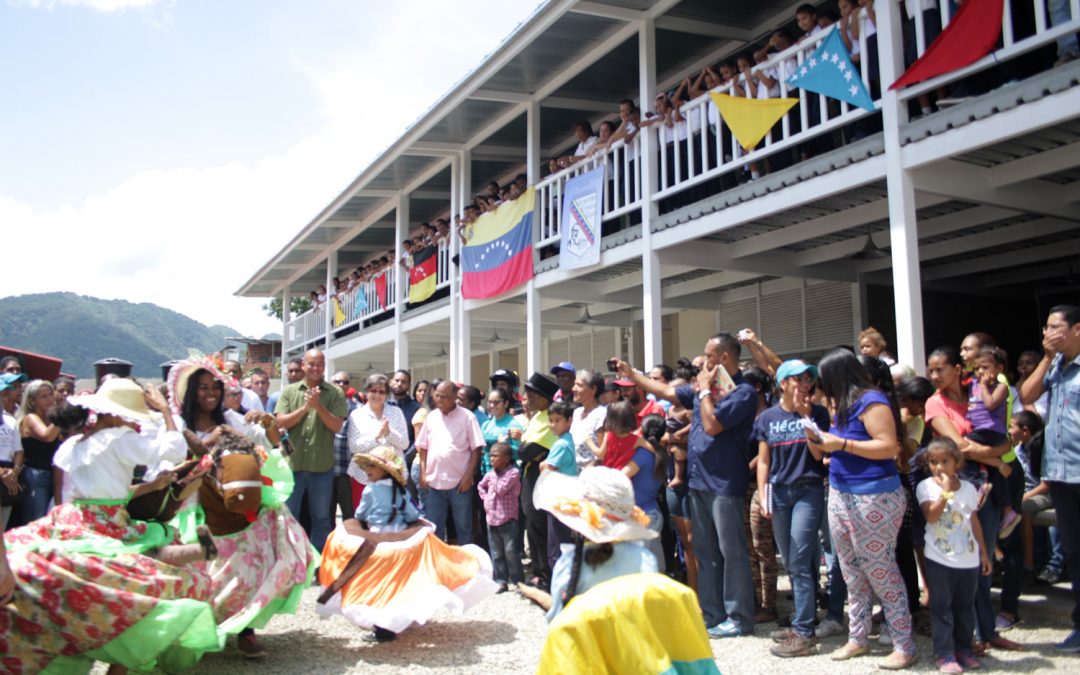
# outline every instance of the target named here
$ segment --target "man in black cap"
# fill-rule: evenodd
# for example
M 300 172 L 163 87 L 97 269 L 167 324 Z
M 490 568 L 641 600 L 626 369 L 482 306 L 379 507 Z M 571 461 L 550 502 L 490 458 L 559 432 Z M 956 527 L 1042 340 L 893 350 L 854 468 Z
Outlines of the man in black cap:
M 522 464 L 521 474 L 522 478 L 521 507 L 525 522 L 525 531 L 529 545 L 533 577 L 528 583 L 547 589 L 550 583 L 551 570 L 547 558 L 547 516 L 533 505 L 533 492 L 540 473 L 540 465 L 557 439 L 550 429 L 548 409 L 559 388 L 556 382 L 545 374 L 535 372 L 525 384 L 525 394 L 532 417 L 521 439 L 521 445 L 518 454 Z
M 506 391 L 510 396 L 511 404 L 509 412 L 513 415 L 519 415 L 522 411 L 522 407 L 519 396 L 517 392 L 519 381 L 517 374 L 512 370 L 500 368 L 494 371 L 489 378 L 492 388 L 500 388 Z

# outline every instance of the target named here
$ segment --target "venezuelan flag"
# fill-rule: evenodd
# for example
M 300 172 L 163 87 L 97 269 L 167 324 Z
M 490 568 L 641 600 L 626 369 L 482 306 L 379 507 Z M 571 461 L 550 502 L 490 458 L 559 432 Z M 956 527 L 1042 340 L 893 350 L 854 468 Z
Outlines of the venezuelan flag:
M 512 202 L 501 205 L 496 211 L 483 214 L 475 221 L 473 236 L 461 252 L 462 274 L 462 296 L 467 299 L 492 297 L 513 289 L 533 277 L 533 214 L 535 203 L 534 189 L 530 186 L 524 194 Z
M 428 299 L 434 294 L 436 287 L 437 257 L 437 246 L 429 245 L 413 255 L 413 265 L 409 274 L 409 302 L 418 303 Z

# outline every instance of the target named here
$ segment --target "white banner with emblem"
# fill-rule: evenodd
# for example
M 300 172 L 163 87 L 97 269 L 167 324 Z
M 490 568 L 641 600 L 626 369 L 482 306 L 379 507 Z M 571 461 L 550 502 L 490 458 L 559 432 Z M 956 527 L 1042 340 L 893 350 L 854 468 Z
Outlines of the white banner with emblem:
M 566 269 L 578 268 L 599 263 L 600 256 L 602 206 L 604 183 L 604 166 L 600 167 L 569 179 L 565 185 L 562 205 L 561 228 L 560 267 Z

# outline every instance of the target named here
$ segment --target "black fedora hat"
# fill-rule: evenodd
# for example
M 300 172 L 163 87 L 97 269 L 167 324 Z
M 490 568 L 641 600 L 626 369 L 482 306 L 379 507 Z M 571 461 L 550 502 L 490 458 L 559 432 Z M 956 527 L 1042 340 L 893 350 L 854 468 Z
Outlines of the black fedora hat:
M 559 389 L 558 383 L 549 376 L 539 372 L 534 372 L 524 384 L 525 388 L 533 391 L 550 400 L 552 400 Z

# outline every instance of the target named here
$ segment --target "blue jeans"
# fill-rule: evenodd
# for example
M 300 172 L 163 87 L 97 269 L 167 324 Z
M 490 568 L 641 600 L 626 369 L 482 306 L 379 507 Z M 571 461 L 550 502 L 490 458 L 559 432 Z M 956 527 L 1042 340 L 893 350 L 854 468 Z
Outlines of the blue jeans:
M 49 470 L 37 469 L 24 465 L 22 475 L 25 481 L 26 487 L 22 495 L 22 501 L 23 517 L 28 523 L 43 517 L 48 513 L 49 503 L 54 497 L 53 471 Z
M 457 536 L 458 545 L 472 544 L 472 491 L 462 492 L 456 487 L 448 489 L 437 489 L 429 487 L 426 492 L 424 506 L 424 516 L 436 526 L 436 534 L 441 540 L 446 541 L 446 533 L 447 511 L 451 512 Z M 544 555 L 544 551 L 540 551 L 534 555 Z
M 489 548 L 491 555 L 495 582 L 501 584 L 512 583 L 520 583 L 524 581 L 521 555 L 518 549 L 519 527 L 519 520 L 512 520 L 497 526 L 489 525 L 487 529 Z
M 1071 614 L 1073 630 L 1080 630 L 1080 484 L 1057 482 L 1050 482 L 1050 493 L 1056 510 L 1064 568 L 1069 574 L 1074 603 Z
M 311 544 L 321 553 L 332 527 L 332 521 L 330 517 L 333 492 L 334 473 L 331 469 L 325 472 L 294 471 L 294 489 L 286 503 L 293 516 L 298 519 L 306 493 L 311 523 L 311 530 L 308 534 Z
M 982 576 L 980 573 L 975 599 L 976 630 L 980 640 L 988 642 L 998 637 L 996 630 L 996 613 L 992 604 L 991 589 L 992 575 Z M 1001 508 L 993 504 L 992 499 L 988 496 L 983 506 L 978 512 L 978 516 L 984 537 L 984 546 L 989 555 L 993 555 L 998 537 L 998 531 L 1002 515 Z M 931 597 L 934 591 L 931 587 Z
M 695 553 L 699 563 L 698 595 L 706 624 L 711 627 L 729 619 L 745 634 L 752 633 L 754 624 L 754 606 L 753 585 L 749 560 L 749 552 L 743 520 L 744 496 L 723 496 L 709 491 L 690 489 L 690 496 L 692 527 Z
M 818 542 L 817 537 L 824 510 L 825 490 L 822 479 L 810 480 L 790 485 L 774 485 L 772 489 L 773 531 L 792 585 L 795 609 L 791 628 L 803 637 L 813 637 L 816 612 L 816 586 L 813 572 L 817 562 L 816 558 Z

